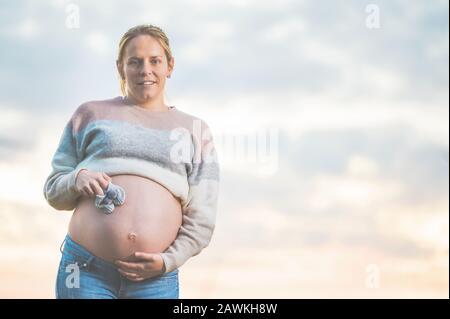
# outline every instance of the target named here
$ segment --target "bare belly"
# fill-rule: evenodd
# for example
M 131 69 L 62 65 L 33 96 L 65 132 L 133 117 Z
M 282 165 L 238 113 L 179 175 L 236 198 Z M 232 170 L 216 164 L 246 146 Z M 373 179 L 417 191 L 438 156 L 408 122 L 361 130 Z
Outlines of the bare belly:
M 93 197 L 82 197 L 79 202 L 72 216 L 69 226 L 69 233 L 73 240 L 83 246 L 93 254 L 108 261 L 112 261 L 126 257 L 137 251 L 153 253 L 163 252 L 175 239 L 182 222 L 182 212 L 180 203 L 165 187 L 149 179 L 135 175 L 117 175 L 112 177 L 112 183 L 121 186 L 125 191 L 126 197 L 123 206 L 116 206 L 111 214 L 104 214 L 100 209 L 96 208 Z

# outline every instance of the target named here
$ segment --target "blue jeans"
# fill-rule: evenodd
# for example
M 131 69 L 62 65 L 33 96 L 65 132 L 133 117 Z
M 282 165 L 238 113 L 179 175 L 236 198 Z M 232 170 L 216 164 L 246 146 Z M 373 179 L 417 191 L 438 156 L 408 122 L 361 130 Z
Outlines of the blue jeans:
M 118 272 L 116 265 L 94 255 L 77 243 L 67 234 L 65 238 L 65 242 L 59 266 L 56 282 L 55 292 L 57 299 L 141 299 L 179 299 L 179 291 L 178 268 L 171 272 L 138 282 L 134 282 L 126 278 Z

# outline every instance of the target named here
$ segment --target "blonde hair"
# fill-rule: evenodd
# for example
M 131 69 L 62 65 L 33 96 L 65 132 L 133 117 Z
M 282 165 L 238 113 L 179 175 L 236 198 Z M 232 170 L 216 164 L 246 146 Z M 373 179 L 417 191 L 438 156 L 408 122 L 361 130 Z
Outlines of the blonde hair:
M 123 35 L 119 43 L 118 57 L 116 62 L 120 68 L 124 68 L 122 62 L 125 52 L 126 46 L 130 40 L 137 36 L 142 35 L 149 35 L 155 38 L 160 43 L 164 50 L 168 63 L 170 62 L 173 56 L 171 51 L 168 37 L 162 29 L 156 26 L 149 24 L 142 24 L 131 28 Z M 120 80 L 120 86 L 122 94 L 126 96 L 126 82 L 119 72 Z

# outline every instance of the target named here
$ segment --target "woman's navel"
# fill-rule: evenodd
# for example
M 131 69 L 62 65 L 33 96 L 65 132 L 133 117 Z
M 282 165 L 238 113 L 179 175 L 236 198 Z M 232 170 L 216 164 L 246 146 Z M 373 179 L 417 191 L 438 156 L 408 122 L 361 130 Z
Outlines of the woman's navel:
M 135 242 L 137 238 L 137 234 L 134 232 L 130 232 L 128 235 L 128 239 L 132 241 L 133 242 Z

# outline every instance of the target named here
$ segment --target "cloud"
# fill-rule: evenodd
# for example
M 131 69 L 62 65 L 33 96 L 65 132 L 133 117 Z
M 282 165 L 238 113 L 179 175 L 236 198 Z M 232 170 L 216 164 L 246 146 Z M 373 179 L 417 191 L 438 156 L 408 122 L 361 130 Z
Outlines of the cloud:
M 205 119 L 213 131 L 221 158 L 234 152 L 220 144 L 221 137 L 245 137 L 259 130 L 266 132 L 271 128 L 278 129 L 277 170 L 265 176 L 256 172 L 264 167 L 262 161 L 248 163 L 238 160 L 223 161 L 217 235 L 225 246 L 232 240 L 237 245 L 267 248 L 269 252 L 288 245 L 294 253 L 330 247 L 338 254 L 341 247 L 353 252 L 368 250 L 375 259 L 378 252 L 411 261 L 416 257 L 436 257 L 438 252 L 448 257 L 448 2 L 376 1 L 380 9 L 381 29 L 370 29 L 365 26 L 365 2 L 295 1 L 261 2 L 254 1 L 164 2 L 78 1 L 80 12 L 80 29 L 70 29 L 65 26 L 67 0 L 38 3 L 31 1 L 5 3 L 0 16 L 0 59 L 2 95 L 0 99 L 0 169 L 3 177 L 12 181 L 1 189 L 2 239 L 17 240 L 22 233 L 32 234 L 27 238 L 55 238 L 51 228 L 59 228 L 67 220 L 48 223 L 41 191 L 43 182 L 50 169 L 50 161 L 65 123 L 78 105 L 88 100 L 109 98 L 120 94 L 115 64 L 119 39 L 128 28 L 143 22 L 159 25 L 168 33 L 176 61 L 168 92 L 172 104 L 182 110 Z
M 102 32 L 94 31 L 88 34 L 85 39 L 85 44 L 93 53 L 101 55 L 105 55 L 107 52 L 111 52 L 113 48 L 109 45 L 110 41 L 106 35 Z
M 39 25 L 40 39 L 39 45 L 33 41 L 17 42 L 17 20 L 6 19 L 4 23 L 8 33 L 3 35 L 4 47 L 16 47 L 16 52 L 34 52 L 25 65 L 18 65 L 23 59 L 10 56 L 0 62 L 6 73 L 2 83 L 7 89 L 4 98 L 8 101 L 20 101 L 19 107 L 28 107 L 31 96 L 50 100 L 40 108 L 54 109 L 65 102 L 68 108 L 83 98 L 107 97 L 119 93 L 114 62 L 119 38 L 128 27 L 142 22 L 159 23 L 168 31 L 177 63 L 170 89 L 178 96 L 196 96 L 207 90 L 208 95 L 232 99 L 237 95 L 258 94 L 264 92 L 290 94 L 294 92 L 312 95 L 340 92 L 348 96 L 370 99 L 389 98 L 406 101 L 434 101 L 443 107 L 449 93 L 442 95 L 448 85 L 448 69 L 440 65 L 447 65 L 448 49 L 446 11 L 447 3 L 434 6 L 418 5 L 420 9 L 412 9 L 415 5 L 384 1 L 379 2 L 383 24 L 381 30 L 369 30 L 364 25 L 366 14 L 360 2 L 355 1 L 344 6 L 329 0 L 324 3 L 283 1 L 276 5 L 260 4 L 255 8 L 250 1 L 246 6 L 237 7 L 232 3 L 184 4 L 174 7 L 159 3 L 157 11 L 149 9 L 145 1 L 137 1 L 129 5 L 100 1 L 95 3 L 80 1 L 80 29 L 66 29 L 63 2 L 50 2 L 48 6 L 38 6 L 26 1 L 22 20 L 27 25 Z M 41 81 L 25 89 L 27 93 L 18 97 L 11 94 L 30 73 L 37 74 L 44 66 L 47 72 L 40 74 Z M 66 99 L 45 95 L 51 90 L 65 93 Z M 209 15 L 211 7 L 220 8 L 221 19 Z M 85 45 L 96 55 L 88 55 Z M 192 15 L 182 14 L 188 7 Z M 174 16 L 178 24 L 171 24 Z
M 11 108 L 1 107 L 0 128 L 0 163 L 11 162 L 16 160 L 19 155 L 26 155 L 33 151 L 34 141 L 34 135 L 25 134 L 30 129 L 28 116 L 26 112 L 14 110 Z

